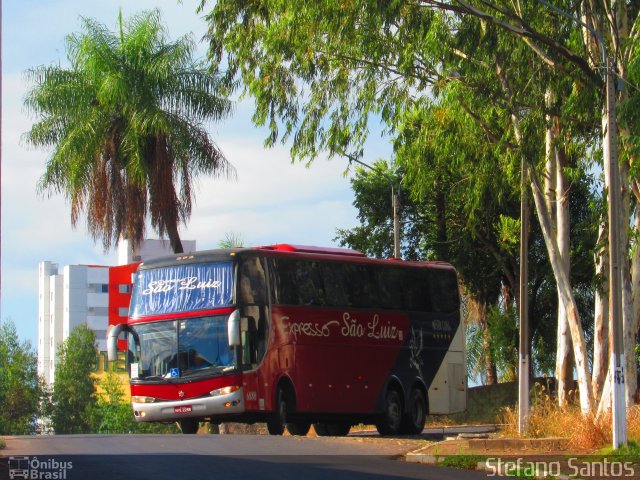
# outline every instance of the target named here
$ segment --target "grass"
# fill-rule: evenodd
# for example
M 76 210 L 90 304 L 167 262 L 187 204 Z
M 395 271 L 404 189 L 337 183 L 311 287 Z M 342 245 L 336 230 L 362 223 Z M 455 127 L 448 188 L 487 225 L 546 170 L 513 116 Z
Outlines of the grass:
M 640 444 L 632 439 L 628 444 L 618 449 L 614 449 L 611 447 L 607 447 L 600 450 L 599 453 L 601 456 L 606 458 L 615 457 L 617 461 L 626 462 L 631 462 L 640 465 Z
M 437 462 L 438 465 L 455 468 L 475 470 L 479 462 L 485 460 L 485 457 L 477 455 L 461 454 L 457 454 L 444 457 Z

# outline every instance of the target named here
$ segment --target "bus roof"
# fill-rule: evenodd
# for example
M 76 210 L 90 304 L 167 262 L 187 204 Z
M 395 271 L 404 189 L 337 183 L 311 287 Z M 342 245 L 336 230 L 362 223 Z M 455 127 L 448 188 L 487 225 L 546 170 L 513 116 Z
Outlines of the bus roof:
M 346 248 L 324 247 L 287 244 L 276 244 L 275 245 L 254 247 L 259 250 L 267 250 L 287 252 L 312 253 L 319 254 L 342 255 L 349 256 L 366 257 L 365 253 L 355 250 Z
M 177 254 L 158 258 L 146 261 L 140 265 L 140 269 L 155 268 L 173 265 L 177 263 L 196 263 L 230 261 L 235 257 L 253 253 L 274 257 L 286 257 L 293 258 L 297 257 L 311 259 L 315 258 L 336 261 L 353 261 L 357 263 L 370 263 L 403 266 L 426 267 L 432 267 L 448 269 L 453 269 L 453 266 L 446 262 L 440 261 L 404 261 L 400 259 L 379 259 L 367 257 L 364 253 L 355 250 L 344 248 L 310 246 L 287 244 L 275 244 L 266 246 L 259 246 L 247 248 L 243 247 L 207 250 L 183 254 Z

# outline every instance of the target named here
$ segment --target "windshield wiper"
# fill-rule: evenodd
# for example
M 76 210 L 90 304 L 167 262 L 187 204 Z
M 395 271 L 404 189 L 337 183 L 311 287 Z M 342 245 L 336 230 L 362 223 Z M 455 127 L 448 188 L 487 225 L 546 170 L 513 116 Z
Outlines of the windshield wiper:
M 143 380 L 145 381 L 147 380 L 158 381 L 158 380 L 168 384 L 175 385 L 175 382 L 165 377 L 156 375 L 150 375 L 152 376 L 148 376 L 139 378 L 139 380 Z

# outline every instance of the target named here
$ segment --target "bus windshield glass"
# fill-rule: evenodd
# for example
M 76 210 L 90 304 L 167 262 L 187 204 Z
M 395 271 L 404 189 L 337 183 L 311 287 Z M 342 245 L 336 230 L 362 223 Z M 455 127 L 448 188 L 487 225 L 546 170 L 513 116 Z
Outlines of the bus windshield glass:
M 227 323 L 228 316 L 207 316 L 203 317 L 132 325 L 129 337 L 129 356 L 132 366 L 130 376 L 134 379 L 156 378 L 161 377 L 166 379 L 217 375 L 234 370 L 236 366 L 235 357 L 228 344 Z
M 228 262 L 211 263 L 183 264 L 150 269 L 140 269 L 136 275 L 131 303 L 130 317 L 137 318 L 153 315 L 166 315 L 171 313 L 214 309 L 231 305 L 233 301 L 233 262 Z

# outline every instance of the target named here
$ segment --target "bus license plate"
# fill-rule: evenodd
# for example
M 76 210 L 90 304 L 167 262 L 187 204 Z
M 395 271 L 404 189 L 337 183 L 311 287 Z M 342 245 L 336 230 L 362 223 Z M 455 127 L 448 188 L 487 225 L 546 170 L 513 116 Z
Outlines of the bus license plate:
M 192 406 L 190 405 L 185 405 L 187 406 L 174 407 L 174 413 L 177 414 L 182 414 L 191 413 L 192 411 Z

